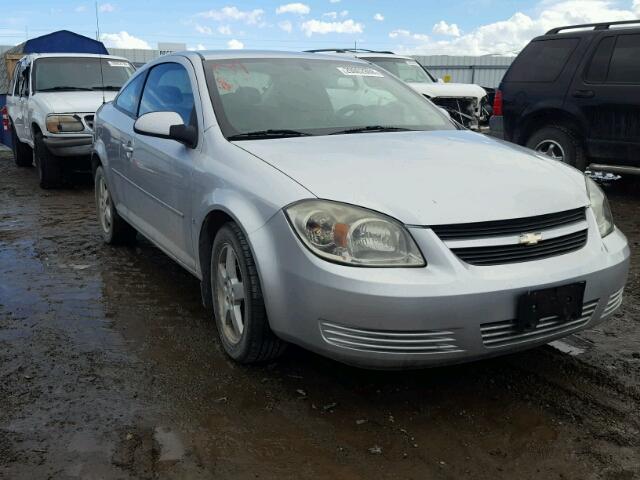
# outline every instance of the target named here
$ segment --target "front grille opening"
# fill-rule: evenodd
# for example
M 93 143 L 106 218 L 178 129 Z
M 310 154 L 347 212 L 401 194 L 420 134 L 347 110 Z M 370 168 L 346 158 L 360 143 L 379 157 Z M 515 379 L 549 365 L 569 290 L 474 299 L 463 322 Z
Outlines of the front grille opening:
M 485 266 L 532 261 L 560 255 L 572 252 L 580 249 L 586 244 L 588 233 L 587 229 L 570 234 L 542 241 L 535 245 L 507 245 L 452 249 L 452 252 L 465 262 L 472 265 Z
M 586 220 L 586 212 L 585 207 L 556 213 L 548 214 L 532 217 L 504 220 L 460 224 L 442 225 L 431 226 L 431 228 L 438 236 L 442 240 L 457 240 L 475 238 L 483 238 L 496 236 L 517 235 L 527 232 L 536 232 L 547 229 L 555 228 Z

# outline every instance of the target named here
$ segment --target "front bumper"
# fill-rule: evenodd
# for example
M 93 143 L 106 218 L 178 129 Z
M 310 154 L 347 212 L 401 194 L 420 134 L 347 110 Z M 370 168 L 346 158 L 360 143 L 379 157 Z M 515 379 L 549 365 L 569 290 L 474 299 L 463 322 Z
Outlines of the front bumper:
M 458 259 L 429 228 L 411 228 L 411 232 L 428 262 L 427 268 L 361 268 L 338 265 L 319 259 L 302 246 L 292 231 L 284 215 L 281 211 L 263 227 L 249 236 L 258 265 L 270 324 L 276 334 L 286 340 L 345 363 L 371 368 L 412 368 L 462 362 L 538 346 L 585 328 L 591 328 L 617 309 L 628 272 L 629 251 L 626 239 L 618 229 L 604 239 L 600 238 L 592 212 L 588 214 L 589 234 L 586 246 L 578 251 L 538 261 L 488 267 L 471 266 Z M 541 329 L 523 337 L 508 335 L 509 321 L 515 318 L 517 298 L 527 291 L 567 284 L 586 280 L 584 315 L 580 321 L 554 325 L 548 323 Z M 503 342 L 491 343 L 489 333 L 495 325 L 507 332 Z
M 53 155 L 66 157 L 79 156 L 85 156 L 90 155 L 93 142 L 93 136 L 90 134 L 82 134 L 84 135 L 64 136 L 48 136 L 43 138 L 43 140 L 48 149 Z

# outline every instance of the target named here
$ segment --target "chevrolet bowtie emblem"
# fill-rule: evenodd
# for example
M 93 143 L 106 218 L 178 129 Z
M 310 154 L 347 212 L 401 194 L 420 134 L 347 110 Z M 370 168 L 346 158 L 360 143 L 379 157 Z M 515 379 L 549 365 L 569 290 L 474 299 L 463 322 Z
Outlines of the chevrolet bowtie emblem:
M 519 240 L 519 244 L 528 245 L 535 245 L 539 243 L 542 239 L 542 234 L 540 233 L 525 233 L 520 235 Z

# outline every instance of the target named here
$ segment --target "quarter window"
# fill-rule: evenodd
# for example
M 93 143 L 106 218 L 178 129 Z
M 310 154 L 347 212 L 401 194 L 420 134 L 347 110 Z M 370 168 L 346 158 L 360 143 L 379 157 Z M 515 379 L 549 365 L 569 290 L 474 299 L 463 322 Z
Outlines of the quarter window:
M 194 97 L 188 73 L 182 65 L 175 63 L 166 63 L 154 67 L 150 72 L 143 92 L 140 106 L 139 115 L 151 112 L 166 111 L 176 112 L 181 116 L 185 124 L 195 124 Z
M 133 79 L 120 93 L 115 101 L 115 105 L 121 110 L 131 116 L 136 116 L 141 93 L 144 82 L 145 75 L 142 73 Z
M 592 83 L 602 83 L 606 81 L 612 49 L 615 42 L 615 37 L 611 36 L 602 39 L 595 52 L 592 58 L 586 74 L 586 81 Z
M 632 34 L 628 35 L 620 35 L 617 40 L 611 60 L 607 82 L 612 83 L 640 84 L 640 34 Z
M 567 38 L 565 39 L 541 40 L 531 42 L 520 54 L 513 63 L 506 76 L 505 80 L 515 82 L 551 82 L 555 81 L 562 71 L 572 53 L 580 41 L 574 38 Z

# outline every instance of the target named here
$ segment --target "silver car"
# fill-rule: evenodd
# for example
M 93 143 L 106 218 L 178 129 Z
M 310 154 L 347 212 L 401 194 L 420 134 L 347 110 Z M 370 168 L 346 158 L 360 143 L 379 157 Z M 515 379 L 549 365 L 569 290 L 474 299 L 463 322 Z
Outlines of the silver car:
M 408 368 L 466 361 L 533 347 L 601 323 L 621 305 L 630 254 L 625 236 L 615 227 L 605 195 L 595 183 L 571 167 L 524 149 L 458 128 L 442 111 L 380 68 L 356 59 L 280 52 L 183 52 L 159 58 L 136 72 L 114 101 L 97 111 L 93 157 L 98 215 L 105 242 L 126 244 L 139 232 L 200 280 L 203 303 L 213 311 L 224 351 L 239 363 L 272 360 L 290 342 L 347 363 L 374 368 Z

